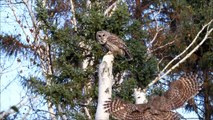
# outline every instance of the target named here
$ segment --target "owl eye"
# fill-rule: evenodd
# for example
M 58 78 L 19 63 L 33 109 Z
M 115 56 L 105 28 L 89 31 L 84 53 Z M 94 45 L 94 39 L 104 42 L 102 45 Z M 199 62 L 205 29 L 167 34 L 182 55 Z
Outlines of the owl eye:
M 101 35 L 98 35 L 98 37 L 101 37 Z
M 105 34 L 102 35 L 105 36 Z

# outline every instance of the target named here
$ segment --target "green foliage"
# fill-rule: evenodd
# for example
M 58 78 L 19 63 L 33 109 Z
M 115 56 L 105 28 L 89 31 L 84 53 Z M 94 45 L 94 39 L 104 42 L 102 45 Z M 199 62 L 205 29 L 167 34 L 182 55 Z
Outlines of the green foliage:
M 203 55 L 203 56 L 199 62 L 199 65 L 202 67 L 200 68 L 207 69 L 205 68 L 212 69 L 213 65 L 213 52 L 207 51 L 209 52 L 205 52 Z
M 68 119 L 87 119 L 83 109 L 84 103 L 88 98 L 93 98 L 88 107 L 93 118 L 95 113 L 97 103 L 98 83 L 98 66 L 102 58 L 106 52 L 96 40 L 95 35 L 98 30 L 106 30 L 115 34 L 124 40 L 134 59 L 129 61 L 124 57 L 116 57 L 113 66 L 113 75 L 115 76 L 127 70 L 130 74 L 119 87 L 113 89 L 113 95 L 129 101 L 133 101 L 132 93 L 134 88 L 138 87 L 143 88 L 154 79 L 157 69 L 157 62 L 161 61 L 160 70 L 173 58 L 185 49 L 191 42 L 201 28 L 203 24 L 213 18 L 212 5 L 212 1 L 197 0 L 193 1 L 188 0 L 162 1 L 152 1 L 147 9 L 141 12 L 144 16 L 140 18 L 134 16 L 136 9 L 131 8 L 131 4 L 135 4 L 132 0 L 128 3 L 120 2 L 111 17 L 104 16 L 104 12 L 111 3 L 108 0 L 100 1 L 91 0 L 91 9 L 87 8 L 86 1 L 75 1 L 76 7 L 75 9 L 77 22 L 77 26 L 74 26 L 70 21 L 70 14 L 70 6 L 66 10 L 60 6 L 66 6 L 63 2 L 55 1 L 51 1 L 48 5 L 48 9 L 44 6 L 42 1 L 38 0 L 35 8 L 36 12 L 36 18 L 39 22 L 39 26 L 35 26 L 41 33 L 49 37 L 44 39 L 40 39 L 40 48 L 44 47 L 43 44 L 50 47 L 52 74 L 43 73 L 44 77 L 35 77 L 23 78 L 23 85 L 28 87 L 32 93 L 42 95 L 46 100 L 50 100 L 56 107 L 60 104 L 66 112 L 65 114 L 71 117 Z M 209 38 L 205 44 L 177 69 L 173 72 L 181 73 L 187 71 L 192 71 L 196 72 L 212 70 L 213 60 L 212 46 L 213 46 L 212 38 Z M 3 51 L 10 55 L 15 55 L 26 50 L 30 50 L 31 46 L 27 46 L 21 43 L 18 36 L 0 35 L 1 47 Z M 160 31 L 155 42 L 153 48 L 165 45 L 175 39 L 174 43 L 170 46 L 154 51 L 152 55 L 147 55 L 147 44 L 153 39 L 149 31 L 153 31 L 153 13 L 158 12 L 160 2 L 163 7 L 158 19 L 159 25 L 165 29 Z M 93 61 L 93 65 L 88 66 L 86 70 L 82 68 L 82 63 L 84 59 L 89 59 Z M 92 77 L 92 88 L 84 90 L 87 83 L 91 82 Z M 162 90 L 161 88 L 152 90 L 156 93 L 161 94 Z M 154 12 L 152 13 L 144 14 L 150 11 Z M 56 112 L 61 115 L 65 113 Z M 170 25 L 175 21 L 174 26 Z M 173 26 L 176 30 L 171 30 Z M 200 36 L 198 43 L 202 38 Z M 176 60 L 173 64 L 178 63 Z M 77 31 L 73 28 L 77 27 Z M 205 31 L 202 35 L 204 37 Z
M 208 1 L 202 0 L 183 0 L 179 1 L 172 1 L 171 4 L 172 7 L 176 16 L 175 18 L 177 27 L 175 34 L 171 34 L 171 32 L 167 32 L 167 36 L 171 37 L 167 37 L 168 41 L 172 41 L 176 37 L 177 39 L 174 45 L 163 52 L 165 54 L 162 56 L 169 55 L 166 60 L 162 61 L 167 63 L 178 54 L 182 52 L 192 41 L 196 36 L 200 29 L 213 18 L 213 8 L 212 10 L 213 1 L 211 0 L 206 0 Z M 204 44 L 187 60 L 178 67 L 179 68 L 173 71 L 174 72 L 179 73 L 188 72 L 192 72 L 200 74 L 201 72 L 200 78 L 205 81 L 210 79 L 206 79 L 213 76 L 211 74 L 213 62 L 212 59 L 212 52 L 213 54 L 212 48 L 213 44 L 212 43 L 212 34 L 211 34 Z M 199 108 L 197 114 L 198 114 L 205 119 L 211 119 L 212 114 L 208 107 L 212 107 L 211 103 L 210 102 L 206 102 L 198 101 L 199 106 L 200 104 L 204 106 Z M 210 99 L 211 94 L 201 91 L 201 94 L 199 95 L 200 99 Z M 194 48 L 203 38 L 206 33 L 205 29 L 201 34 L 194 46 L 191 46 Z M 205 82 L 204 90 L 205 89 L 207 90 L 213 86 L 209 82 Z M 193 110 L 190 106 L 186 106 L 186 110 Z M 173 65 L 177 63 L 180 60 L 178 60 L 173 63 Z M 191 49 L 186 53 L 188 53 L 193 49 Z M 212 25 L 209 27 L 212 28 Z
M 144 37 L 145 32 L 141 30 L 139 22 L 136 20 L 132 20 L 130 19 L 127 6 L 123 3 L 120 4 L 114 14 L 110 17 L 104 17 L 102 12 L 95 7 L 93 7 L 86 15 L 82 12 L 77 14 L 78 24 L 78 31 L 74 33 L 72 28 L 66 28 L 55 30 L 53 36 L 49 41 L 51 45 L 54 52 L 55 58 L 53 64 L 56 69 L 60 74 L 56 74 L 52 77 L 50 76 L 53 82 L 50 88 L 45 89 L 43 93 L 47 96 L 51 96 L 53 103 L 58 104 L 61 102 L 65 105 L 71 105 L 73 108 L 83 103 L 85 98 L 86 99 L 89 97 L 93 97 L 96 104 L 97 94 L 97 84 L 98 80 L 97 71 L 97 66 L 102 57 L 105 53 L 103 51 L 101 47 L 96 40 L 95 35 L 97 31 L 102 30 L 107 30 L 114 33 L 118 35 L 125 40 L 134 58 L 134 61 L 128 61 L 124 58 L 116 57 L 113 69 L 114 75 L 128 69 L 131 73 L 131 77 L 124 82 L 121 87 L 121 91 L 115 94 L 121 97 L 127 99 L 131 99 L 132 89 L 137 86 L 144 88 L 150 81 L 152 79 L 156 69 L 156 62 L 154 57 L 148 60 L 145 60 L 147 56 L 146 53 L 146 49 L 140 39 Z M 94 65 L 87 68 L 87 70 L 82 70 L 81 65 L 82 61 L 87 58 L 91 58 L 91 56 L 94 56 Z M 95 79 L 94 84 L 95 86 L 86 94 L 82 94 L 82 89 L 89 81 L 92 75 Z M 82 42 L 91 46 L 91 53 L 85 56 L 84 52 L 88 50 L 79 46 Z M 90 110 L 95 112 L 96 107 L 94 105 Z
M 116 74 L 122 71 L 126 70 L 127 67 L 131 74 L 131 77 L 135 79 L 136 80 L 139 87 L 143 88 L 154 78 L 153 74 L 154 76 L 156 69 L 156 61 L 154 57 L 149 59 L 147 59 L 148 57 L 146 53 L 146 49 L 141 42 L 142 41 L 134 40 L 130 40 L 127 42 L 127 46 L 129 46 L 131 53 L 134 59 L 131 61 L 124 61 L 124 59 L 120 58 L 117 59 L 114 65 L 114 73 Z
M 116 88 L 113 92 L 114 95 L 112 95 L 116 98 L 122 98 L 123 100 L 130 101 L 135 101 L 133 97 L 132 96 L 134 92 L 133 90 L 138 86 L 136 80 L 132 78 L 129 79 L 124 81 L 120 87 L 121 88 Z

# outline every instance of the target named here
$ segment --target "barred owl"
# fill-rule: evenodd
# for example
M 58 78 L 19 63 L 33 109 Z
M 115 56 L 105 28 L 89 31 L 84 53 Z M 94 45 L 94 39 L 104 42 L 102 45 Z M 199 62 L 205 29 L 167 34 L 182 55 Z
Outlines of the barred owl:
M 96 38 L 99 42 L 102 45 L 108 50 L 112 52 L 115 55 L 127 56 L 130 61 L 132 58 L 132 57 L 123 40 L 122 40 L 117 36 L 109 32 L 102 30 L 104 31 L 98 31 L 96 34 Z
M 180 107 L 191 98 L 195 96 L 197 94 L 201 87 L 200 83 L 198 82 L 197 75 L 191 75 L 189 76 L 184 76 L 180 78 L 181 79 L 175 81 L 170 84 L 170 88 L 161 96 L 152 96 L 148 102 L 149 103 L 141 104 L 135 104 L 127 103 L 118 99 L 117 99 L 113 101 L 106 101 L 104 105 L 106 110 L 106 112 L 108 112 L 115 118 L 121 120 L 179 120 L 181 119 L 181 115 L 171 111 Z

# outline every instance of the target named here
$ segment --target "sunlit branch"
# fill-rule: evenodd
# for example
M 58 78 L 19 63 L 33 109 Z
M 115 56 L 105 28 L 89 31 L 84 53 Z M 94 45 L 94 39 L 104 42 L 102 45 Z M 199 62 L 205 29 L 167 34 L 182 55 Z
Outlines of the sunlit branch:
M 71 11 L 73 18 L 71 21 L 71 24 L 72 22 L 74 26 L 74 30 L 77 31 L 77 23 L 75 15 L 75 8 L 73 0 L 70 0 L 71 7 Z
M 159 25 L 157 18 L 158 14 L 159 16 L 161 12 L 161 6 L 159 10 L 157 13 L 157 14 L 154 15 L 155 25 L 156 23 L 156 32 L 153 38 L 149 43 L 147 47 L 147 51 L 149 55 L 150 55 L 152 51 L 151 50 L 153 44 L 157 37 L 159 33 L 159 32 L 163 30 L 163 28 L 160 28 Z
M 62 120 L 68 120 L 67 116 L 65 115 L 63 110 L 60 104 L 58 104 L 58 111 L 61 113 L 59 115 L 61 116 Z
M 213 30 L 213 29 L 212 27 L 209 31 L 209 28 L 211 24 L 213 21 L 212 19 L 210 22 L 203 26 L 203 28 L 199 31 L 197 35 L 193 41 L 193 42 L 197 40 L 201 32 L 206 28 L 207 28 L 207 32 L 206 32 L 205 36 L 201 42 L 190 52 L 182 59 L 177 63 L 173 66 L 167 71 L 162 75 L 160 74 L 162 73 L 166 70 L 165 67 L 161 73 L 157 76 L 159 77 L 157 77 L 150 83 L 148 85 L 145 89 L 142 90 L 145 92 L 146 92 L 148 88 L 154 84 L 162 78 L 166 76 L 168 74 L 173 70 L 176 68 L 188 58 L 204 43 L 208 38 L 208 37 Z M 186 52 L 193 43 L 191 43 L 182 53 L 177 56 L 180 56 Z M 168 64 L 171 64 L 171 61 L 167 64 L 166 68 L 169 66 Z M 176 57 L 176 59 L 178 58 L 180 57 Z M 174 60 L 174 59 L 172 60 L 173 62 Z
M 172 60 L 167 64 L 161 72 L 162 73 L 176 60 L 180 57 L 185 53 L 186 53 L 187 49 L 188 51 L 190 47 L 196 42 L 198 38 L 205 28 L 211 24 L 212 22 L 211 20 L 209 23 L 203 26 L 203 27 L 198 33 L 194 39 L 190 44 L 183 52 L 178 55 Z
M 116 1 L 105 10 L 104 15 L 105 16 L 111 17 L 111 16 L 116 9 L 117 8 L 117 4 L 121 1 L 119 0 Z
M 155 49 L 150 51 L 151 53 L 163 48 L 173 44 L 175 41 L 175 40 L 172 41 L 164 45 L 160 46 Z
M 157 16 L 160 15 L 161 11 L 161 6 L 157 14 L 154 15 L 154 17 L 156 24 L 156 29 L 157 31 L 154 37 L 151 41 L 151 43 L 150 41 L 151 46 L 156 39 L 160 31 L 164 29 L 163 28 L 159 28 L 158 19 L 157 21 Z

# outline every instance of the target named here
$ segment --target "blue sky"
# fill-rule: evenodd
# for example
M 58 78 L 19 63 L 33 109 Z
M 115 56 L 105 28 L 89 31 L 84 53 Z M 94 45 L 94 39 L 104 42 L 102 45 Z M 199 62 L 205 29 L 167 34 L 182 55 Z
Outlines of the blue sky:
M 15 105 L 21 101 L 26 95 L 26 89 L 23 88 L 17 76 L 20 71 L 22 71 L 21 75 L 26 76 L 28 76 L 30 72 L 28 72 L 34 70 L 37 68 L 31 68 L 27 67 L 30 66 L 30 63 L 24 59 L 21 58 L 21 62 L 17 62 L 17 58 L 7 58 L 1 55 L 5 54 L 1 52 L 0 64 L 0 84 L 1 88 L 0 101 L 0 111 L 5 110 L 7 110 L 11 105 Z M 0 6 L 1 7 L 0 10 L 0 34 L 5 33 L 11 34 L 16 33 L 20 33 L 21 29 L 15 20 L 15 19 L 10 8 L 9 8 L 5 6 Z M 195 113 L 191 112 L 192 113 L 185 113 L 183 109 L 179 108 L 181 109 L 176 110 L 182 115 L 187 118 L 195 118 L 197 117 Z M 25 106 L 26 110 L 22 108 L 22 110 L 21 114 L 27 111 L 28 106 Z M 21 34 L 22 39 L 25 39 L 26 36 L 22 33 Z M 6 71 L 1 71 L 4 69 L 2 68 L 7 68 Z M 40 75 L 42 74 L 38 73 L 34 76 Z M 22 15 L 23 11 L 18 14 Z M 0 3 L 1 5 L 3 2 Z M 4 74 L 1 73 L 3 72 Z
M 6 57 L 4 53 L 0 50 L 0 111 L 4 111 L 9 109 L 11 106 L 16 105 L 20 103 L 20 101 L 25 104 L 24 105 L 20 110 L 21 111 L 19 115 L 24 115 L 29 109 L 29 103 L 27 102 L 29 98 L 27 97 L 26 92 L 27 94 L 27 89 L 22 87 L 18 74 L 26 77 L 30 75 L 31 74 L 33 74 L 33 76 L 39 76 L 42 74 L 39 72 L 34 72 L 38 69 L 34 66 L 34 68 L 29 61 L 30 60 L 26 60 L 25 56 L 18 56 L 17 58 L 13 57 Z M 20 33 L 22 38 L 20 39 L 25 40 L 26 36 L 20 31 L 22 31 L 15 19 L 11 10 L 8 6 L 6 6 L 4 2 L 0 1 L 0 34 L 14 34 L 16 35 Z M 27 15 L 23 13 L 23 8 L 21 11 L 17 13 L 17 16 Z M 41 103 L 38 101 L 37 103 L 33 101 L 36 105 L 37 104 Z M 21 62 L 18 62 L 17 59 L 21 59 Z M 23 7 L 23 6 L 18 5 L 18 8 Z M 41 109 L 45 109 L 44 107 L 40 107 Z M 29 32 L 29 29 L 28 31 L 26 27 L 27 32 Z

